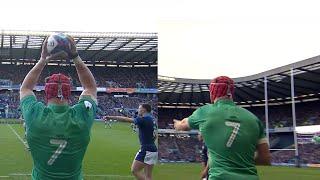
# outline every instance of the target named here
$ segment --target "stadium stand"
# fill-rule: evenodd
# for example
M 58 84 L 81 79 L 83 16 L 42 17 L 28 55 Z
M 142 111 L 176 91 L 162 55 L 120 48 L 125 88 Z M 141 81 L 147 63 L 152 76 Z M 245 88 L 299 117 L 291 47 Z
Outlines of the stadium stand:
M 202 143 L 198 141 L 197 136 L 195 135 L 189 136 L 191 135 L 184 135 L 164 134 L 159 134 L 159 142 L 158 140 L 159 146 L 159 161 L 164 162 L 197 162 L 201 161 L 201 151 Z
M 320 56 L 311 58 L 254 75 L 245 77 L 235 78 L 235 94 L 234 99 L 236 103 L 254 113 L 265 125 L 265 84 L 267 84 L 268 111 L 269 121 L 268 125 L 270 136 L 269 135 L 272 152 L 272 163 L 280 165 L 283 164 L 295 164 L 295 154 L 294 147 L 291 92 L 291 74 L 293 74 L 295 93 L 295 108 L 296 122 L 297 126 L 320 125 L 320 79 L 314 77 L 319 77 L 320 73 Z M 210 99 L 208 91 L 208 87 L 210 83 L 210 79 L 187 79 L 163 76 L 159 76 L 158 86 L 159 92 L 159 132 L 164 134 L 159 136 L 159 144 L 162 144 L 172 150 L 169 151 L 164 148 L 159 148 L 159 159 L 162 161 L 187 161 L 187 158 L 179 156 L 179 159 L 170 159 L 170 153 L 180 154 L 184 152 L 190 156 L 197 157 L 197 148 L 190 149 L 186 152 L 191 143 L 186 141 L 178 146 L 173 147 L 173 152 L 170 142 L 177 141 L 181 136 L 172 130 L 173 126 L 173 119 L 182 119 L 191 115 L 194 110 L 198 107 L 209 103 Z M 308 142 L 303 144 L 298 138 L 298 148 L 300 163 L 305 164 L 320 164 L 320 159 L 318 153 L 320 145 L 311 142 L 312 136 L 307 138 Z M 192 138 L 189 133 L 185 138 Z M 161 130 L 169 130 L 170 134 L 166 131 Z
M 95 77 L 99 87 L 128 88 L 134 88 L 132 87 L 141 88 L 156 88 L 156 83 L 155 79 L 157 78 L 157 68 L 150 67 L 132 68 L 120 68 L 100 67 L 102 66 L 93 67 L 89 67 L 91 71 Z M 1 81 L 0 79 L 1 84 L 6 84 L 19 85 L 23 80 L 25 76 L 33 66 L 27 65 L 0 65 Z M 80 86 L 80 83 L 77 77 L 75 68 L 67 66 L 59 66 L 46 66 L 42 73 L 39 81 L 39 85 L 44 85 L 45 81 L 45 78 L 55 73 L 62 73 L 68 75 L 72 80 L 74 86 Z M 17 72 L 20 74 L 17 77 Z
M 99 101 L 98 108 L 97 119 L 101 118 L 104 115 L 123 115 L 124 112 L 128 112 L 127 116 L 128 115 L 133 115 L 140 103 L 149 103 L 153 108 L 154 115 L 157 116 L 157 107 L 156 109 L 157 101 L 157 96 L 154 94 L 139 94 L 121 95 L 117 95 L 102 93 L 98 93 L 98 103 Z M 19 107 L 19 91 L 14 91 L 2 90 L 0 93 L 0 109 L 3 109 L 4 112 L 6 108 L 8 109 L 7 117 L 6 117 L 5 112 L 1 117 L 4 118 L 19 118 L 21 115 Z M 72 93 L 71 101 L 70 104 L 74 105 L 77 101 L 80 93 Z M 44 92 L 37 92 L 36 95 L 39 100 L 45 103 Z
M 320 101 L 313 101 L 311 102 L 302 102 L 296 104 L 296 118 L 298 126 L 313 125 L 320 125 Z M 292 127 L 292 116 L 291 107 L 290 103 L 285 105 L 269 106 L 269 128 Z M 159 108 L 159 112 L 161 115 L 161 121 L 159 121 L 159 128 L 172 128 L 171 124 L 173 124 L 172 119 L 181 119 L 190 116 L 195 109 L 181 108 Z M 265 112 L 264 106 L 259 106 L 255 107 L 244 107 L 256 115 L 259 119 L 265 123 Z
M 154 115 L 157 116 L 157 67 L 158 37 L 157 33 L 115 32 L 62 32 L 74 37 L 79 55 L 94 75 L 97 85 L 97 93 L 98 104 L 96 120 L 101 122 L 101 117 L 105 115 L 113 115 L 132 116 L 137 110 L 139 104 L 144 103 L 148 103 L 152 105 Z M 19 91 L 22 81 L 27 73 L 39 60 L 41 51 L 41 47 L 46 37 L 55 32 L 41 31 L 19 31 L 1 30 L 0 41 L 0 120 L 1 128 L 8 129 L 8 136 L 12 136 L 12 143 L 15 144 L 20 140 L 26 146 L 18 129 L 23 130 L 23 126 L 19 124 L 23 122 L 19 108 Z M 108 172 L 97 162 L 95 158 L 90 158 L 94 165 L 91 165 L 95 171 L 84 175 L 86 179 L 133 179 L 130 173 L 123 164 L 128 164 L 132 157 L 125 155 L 134 152 L 139 147 L 136 134 L 131 131 L 136 127 L 126 124 L 118 123 L 115 128 L 109 131 L 107 135 L 115 144 L 111 147 L 102 133 L 106 131 L 98 127 L 103 127 L 103 123 L 95 123 L 92 133 L 92 139 L 91 148 L 95 150 L 88 153 L 92 155 L 91 157 L 97 156 L 99 160 L 104 161 L 100 153 L 107 155 L 115 149 L 125 147 L 120 156 L 114 157 L 118 165 L 112 168 L 122 171 L 120 172 L 110 171 Z M 70 77 L 72 81 L 70 105 L 77 103 L 82 89 L 73 63 L 68 60 L 51 60 L 44 69 L 36 86 L 34 92 L 38 100 L 45 103 L 44 92 L 44 88 L 45 78 L 55 73 L 62 73 Z M 16 160 L 7 157 L 6 153 L 12 154 L 12 149 L 20 151 L 24 147 L 17 143 L 18 148 L 0 148 L 4 154 L 2 159 L 13 162 L 23 161 L 24 170 L 20 169 L 16 167 L 17 163 L 12 164 L 1 161 L 2 168 L 5 176 L 0 176 L 0 179 L 30 179 L 30 173 L 32 163 L 29 155 L 21 157 L 15 156 Z M 115 137 L 126 132 L 129 137 L 120 143 Z M 98 172 L 100 169 L 95 167 L 102 167 L 103 171 Z M 2 137 L 5 132 L 0 129 Z
M 157 98 L 156 94 L 157 82 L 157 60 L 158 38 L 156 33 L 136 33 L 132 32 L 126 33 L 109 32 L 103 33 L 77 32 L 65 32 L 74 38 L 79 54 L 92 72 L 96 80 L 98 89 L 98 110 L 96 119 L 104 115 L 126 115 L 131 116 L 136 110 L 140 103 L 151 103 L 154 115 L 157 116 Z M 55 32 L 41 31 L 11 31 L 3 30 L 0 38 L 1 42 L 0 57 L 0 117 L 5 118 L 20 118 L 19 101 L 19 88 L 25 76 L 38 60 L 40 57 L 41 47 L 46 37 Z M 68 75 L 72 81 L 72 96 L 69 104 L 76 104 L 81 91 L 81 86 L 73 63 L 67 60 L 51 60 L 44 69 L 35 90 L 38 100 L 45 102 L 43 88 L 45 82 L 45 78 L 55 73 L 62 73 Z

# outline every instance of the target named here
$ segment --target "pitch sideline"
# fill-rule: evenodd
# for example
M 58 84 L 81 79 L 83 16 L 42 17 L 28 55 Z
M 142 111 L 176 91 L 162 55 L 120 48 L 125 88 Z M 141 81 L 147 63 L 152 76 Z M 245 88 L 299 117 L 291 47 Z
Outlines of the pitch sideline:
M 110 174 L 111 175 L 107 174 L 103 175 L 104 174 L 95 174 L 97 175 L 91 174 L 87 174 L 89 175 L 84 174 L 84 177 L 103 177 L 118 178 L 134 178 L 133 176 L 125 175 L 112 175 Z M 9 174 L 9 176 L 31 176 L 31 174 L 29 173 L 11 173 L 13 174 Z
M 12 127 L 10 124 L 7 124 L 8 127 L 9 125 L 9 127 L 12 131 L 18 138 L 27 149 L 28 147 L 21 137 L 20 136 Z

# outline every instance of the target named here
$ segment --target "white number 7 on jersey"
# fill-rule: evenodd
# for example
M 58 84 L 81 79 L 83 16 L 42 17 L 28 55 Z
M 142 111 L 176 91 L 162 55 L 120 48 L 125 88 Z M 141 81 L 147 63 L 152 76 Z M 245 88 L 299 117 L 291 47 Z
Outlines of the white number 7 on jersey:
M 226 145 L 227 147 L 231 147 L 233 142 L 234 141 L 236 137 L 240 127 L 240 123 L 228 121 L 226 121 L 225 124 L 226 126 L 233 127 L 233 130 L 230 137 L 229 137 L 228 141 Z
M 67 143 L 67 142 L 68 141 L 64 140 L 51 139 L 50 142 L 50 144 L 57 145 L 59 145 L 58 149 L 55 152 L 48 161 L 47 163 L 48 165 L 52 165 L 54 162 L 62 152 L 65 147 L 66 147 Z

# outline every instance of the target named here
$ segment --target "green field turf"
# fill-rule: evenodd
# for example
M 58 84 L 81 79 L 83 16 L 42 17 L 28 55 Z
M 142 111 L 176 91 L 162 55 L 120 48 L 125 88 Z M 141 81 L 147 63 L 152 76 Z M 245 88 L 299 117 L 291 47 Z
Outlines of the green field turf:
M 304 168 L 282 167 L 278 167 L 272 166 L 274 167 L 258 167 L 259 176 L 261 180 L 320 180 L 320 168 Z M 190 164 L 159 164 L 157 168 L 158 169 L 155 175 L 155 179 L 160 180 L 199 180 L 200 174 L 200 170 L 201 168 L 199 164 L 194 164 L 188 163 Z
M 112 129 L 104 129 L 103 123 L 94 123 L 91 140 L 89 147 L 84 160 L 83 168 L 85 175 L 91 175 L 85 178 L 87 179 L 99 180 L 102 179 L 131 179 L 130 168 L 131 163 L 139 147 L 137 134 L 133 133 L 129 124 L 123 123 L 114 123 Z M 32 165 L 32 161 L 29 152 L 25 150 L 24 146 L 8 125 L 4 124 L 0 124 L 0 179 L 10 179 L 1 176 L 7 176 L 10 174 L 30 174 Z M 310 168 L 303 168 L 271 167 L 259 167 L 258 169 L 261 180 L 320 180 L 320 169 Z M 187 164 L 158 164 L 154 170 L 154 180 L 195 180 L 199 179 L 200 165 L 191 163 Z M 23 128 L 21 124 L 12 124 L 11 127 L 23 138 Z M 10 175 L 16 179 L 30 179 L 28 178 L 21 178 L 24 176 L 18 176 Z
M 92 175 L 108 175 L 112 178 L 112 175 L 131 176 L 130 171 L 131 163 L 136 153 L 139 149 L 139 144 L 137 134 L 132 131 L 129 123 L 114 123 L 112 129 L 105 129 L 103 123 L 94 123 L 92 130 L 91 141 L 84 159 L 83 168 L 85 174 Z M 26 151 L 24 146 L 8 125 L 4 124 L 0 124 L 0 176 L 5 176 L 10 174 L 29 173 L 31 172 L 32 164 L 30 153 Z M 12 124 L 11 127 L 23 138 L 24 131 L 21 124 Z M 97 177 L 92 177 L 89 179 L 101 179 Z

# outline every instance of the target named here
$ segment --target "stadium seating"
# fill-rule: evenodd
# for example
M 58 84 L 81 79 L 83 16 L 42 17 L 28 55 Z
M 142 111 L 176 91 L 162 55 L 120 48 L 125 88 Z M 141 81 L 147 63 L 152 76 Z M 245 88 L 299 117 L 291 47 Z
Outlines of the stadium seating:
M 320 101 L 314 101 L 312 102 L 296 103 L 296 114 L 297 126 L 312 125 L 320 125 Z M 269 106 L 269 128 L 286 127 L 292 127 L 292 118 L 291 105 L 279 105 L 277 106 Z M 161 114 L 161 118 L 159 121 L 159 128 L 171 128 L 171 124 L 173 123 L 172 119 L 182 119 L 186 117 L 190 116 L 195 109 L 175 109 L 171 108 L 165 109 L 162 108 L 158 110 Z M 264 123 L 265 121 L 265 113 L 264 106 L 260 106 L 256 107 L 246 108 L 253 113 Z
M 155 88 L 157 84 L 157 68 L 149 67 L 130 68 L 118 67 L 114 68 L 110 67 L 104 67 L 98 66 L 94 67 L 90 66 L 90 69 L 95 77 L 98 86 L 103 87 L 112 87 L 119 88 L 117 87 L 128 88 Z M 0 67 L 1 80 L 8 80 L 12 81 L 12 84 L 21 84 L 25 76 L 33 66 L 27 65 L 3 65 L 3 63 Z M 74 67 L 62 66 L 55 66 L 51 65 L 44 68 L 43 72 L 40 77 L 39 84 L 43 86 L 45 78 L 54 73 L 63 73 L 71 77 L 74 86 L 80 86 L 80 83 L 77 77 L 76 71 Z M 19 72 L 19 75 L 17 76 L 16 72 Z
M 200 153 L 198 148 L 202 145 L 195 137 L 182 136 L 175 134 L 159 134 L 159 160 L 164 162 L 177 161 L 175 162 L 184 161 L 192 162 L 200 160 Z M 296 103 L 296 112 L 297 126 L 312 125 L 320 125 L 320 101 L 311 101 L 313 102 Z M 269 129 L 285 127 L 292 127 L 292 119 L 291 104 L 287 105 L 269 106 Z M 182 119 L 191 115 L 195 109 L 185 108 L 176 109 L 174 108 L 160 108 L 159 113 L 161 116 L 158 122 L 159 128 L 166 129 L 173 129 L 173 123 L 172 119 Z M 299 152 L 300 162 L 304 164 L 320 164 L 320 145 L 308 142 L 309 143 L 298 144 Z M 271 148 L 280 149 L 294 149 L 293 144 L 293 136 L 292 132 L 284 132 L 282 133 L 270 133 L 270 142 Z M 295 164 L 295 151 L 291 150 L 283 151 L 276 150 L 278 151 L 272 151 L 272 163 L 284 163 Z M 254 113 L 265 124 L 264 106 L 246 108 Z M 195 157 L 190 159 L 189 157 Z
M 98 93 L 98 109 L 97 118 L 101 118 L 101 116 L 106 115 L 122 115 L 126 112 L 129 112 L 125 115 L 132 115 L 136 110 L 140 103 L 150 103 L 153 108 L 154 115 L 157 116 L 157 96 L 152 94 L 132 94 L 127 97 L 116 97 L 112 94 Z M 8 106 L 8 118 L 20 118 L 19 101 L 19 95 L 18 91 L 0 90 L 0 108 L 6 109 L 7 104 Z M 80 94 L 77 92 L 73 92 L 70 100 L 72 105 L 76 103 Z M 37 99 L 40 101 L 45 102 L 44 93 L 42 92 L 36 92 Z
M 201 149 L 202 143 L 194 136 L 183 136 L 175 134 L 159 134 L 159 162 L 201 162 Z M 320 144 L 308 143 L 306 144 L 298 144 L 300 161 L 303 164 L 320 164 Z M 271 151 L 272 163 L 277 164 L 285 163 L 290 164 L 295 164 L 295 150 L 290 150 L 282 151 L 276 150 L 278 151 Z M 288 146 L 284 148 L 288 149 L 294 149 L 294 145 Z
M 191 136 L 184 135 L 164 134 L 159 134 L 159 142 L 158 140 L 159 146 L 158 144 L 159 150 L 159 161 L 164 162 L 168 162 L 172 161 L 177 162 L 197 162 L 201 161 L 201 151 L 202 143 L 198 141 L 197 137 L 195 135 Z

